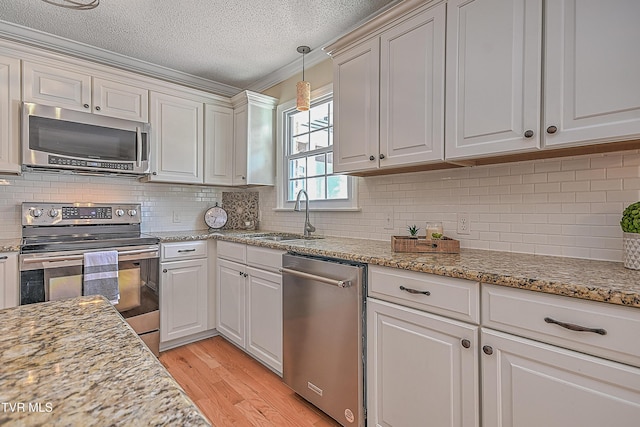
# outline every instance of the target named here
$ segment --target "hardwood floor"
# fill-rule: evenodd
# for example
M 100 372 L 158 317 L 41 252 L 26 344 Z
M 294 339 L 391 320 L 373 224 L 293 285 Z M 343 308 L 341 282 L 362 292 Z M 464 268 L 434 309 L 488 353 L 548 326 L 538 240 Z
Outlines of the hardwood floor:
M 224 339 L 218 336 L 164 352 L 160 356 L 160 360 L 166 368 L 211 422 L 215 426 L 290 426 L 294 427 L 313 426 L 339 426 L 339 424 L 297 395 L 282 382 L 281 378 Z

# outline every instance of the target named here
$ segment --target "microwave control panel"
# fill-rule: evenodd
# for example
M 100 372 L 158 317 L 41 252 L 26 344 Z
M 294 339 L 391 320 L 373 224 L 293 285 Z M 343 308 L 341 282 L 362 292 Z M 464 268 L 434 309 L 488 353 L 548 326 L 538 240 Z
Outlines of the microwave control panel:
M 134 167 L 132 162 L 109 162 L 94 160 L 88 160 L 74 159 L 50 155 L 48 158 L 48 164 L 53 165 L 76 167 L 86 167 L 102 169 L 111 169 L 127 171 L 132 171 Z

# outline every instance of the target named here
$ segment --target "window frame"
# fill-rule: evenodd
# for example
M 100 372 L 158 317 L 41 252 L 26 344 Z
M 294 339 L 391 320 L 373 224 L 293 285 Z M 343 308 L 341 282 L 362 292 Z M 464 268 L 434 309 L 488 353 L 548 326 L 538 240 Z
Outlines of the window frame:
M 292 210 L 296 202 L 286 200 L 287 191 L 289 182 L 288 171 L 288 166 L 286 160 L 288 142 L 287 125 L 288 113 L 295 109 L 295 99 L 279 104 L 276 110 L 277 118 L 277 148 L 276 152 L 277 156 L 277 186 L 277 206 L 276 210 Z M 310 211 L 359 211 L 357 192 L 357 180 L 351 176 L 347 176 L 347 187 L 348 195 L 347 199 L 333 200 L 312 200 L 309 206 Z M 313 105 L 327 100 L 333 98 L 333 84 L 329 84 L 311 92 L 311 105 Z

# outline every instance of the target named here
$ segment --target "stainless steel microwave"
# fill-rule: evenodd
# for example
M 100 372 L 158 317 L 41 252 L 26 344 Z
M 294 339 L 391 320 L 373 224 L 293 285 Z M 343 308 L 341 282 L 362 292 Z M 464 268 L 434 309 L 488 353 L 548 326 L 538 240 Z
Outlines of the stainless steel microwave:
M 83 173 L 144 175 L 149 171 L 149 153 L 150 148 L 149 133 L 150 127 L 148 123 L 137 122 L 109 117 L 91 113 L 76 111 L 30 103 L 22 103 L 22 170 L 53 170 Z

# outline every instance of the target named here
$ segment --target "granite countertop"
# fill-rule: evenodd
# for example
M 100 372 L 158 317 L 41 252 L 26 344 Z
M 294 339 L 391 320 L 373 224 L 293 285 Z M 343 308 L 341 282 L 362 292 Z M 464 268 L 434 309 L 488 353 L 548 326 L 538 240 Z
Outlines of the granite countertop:
M 21 241 L 21 239 L 17 238 L 13 239 L 0 239 L 0 252 L 16 252 L 20 251 Z
M 259 240 L 254 237 L 270 232 L 264 231 L 229 230 L 213 231 L 201 230 L 161 233 L 152 233 L 165 242 L 211 239 L 231 241 L 312 255 L 331 257 L 464 279 L 584 299 L 640 308 L 640 270 L 625 269 L 622 263 L 483 250 L 463 249 L 457 254 L 402 253 L 392 251 L 390 241 L 329 237 L 294 240 L 279 242 Z
M 0 310 L 0 426 L 80 425 L 85 426 L 122 425 L 157 425 L 210 426 L 208 421 L 155 357 L 106 299 L 98 295 L 23 306 Z

